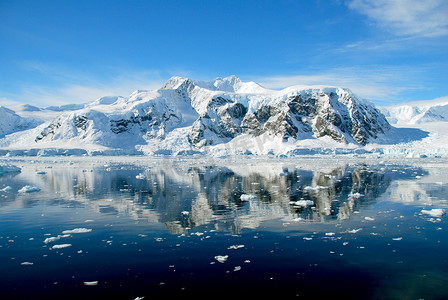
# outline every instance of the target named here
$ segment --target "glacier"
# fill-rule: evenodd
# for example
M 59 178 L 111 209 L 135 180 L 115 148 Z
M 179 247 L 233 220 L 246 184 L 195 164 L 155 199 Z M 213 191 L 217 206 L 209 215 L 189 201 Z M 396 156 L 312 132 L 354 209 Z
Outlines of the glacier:
M 377 107 L 368 101 L 357 96 L 347 88 L 320 86 L 294 86 L 279 90 L 267 89 L 254 82 L 245 82 L 233 75 L 208 82 L 177 76 L 171 77 L 159 90 L 137 90 L 127 97 L 117 96 L 106 96 L 88 103 L 42 108 L 26 105 L 9 108 L 0 107 L 0 156 L 137 155 L 165 155 L 176 156 L 209 155 L 217 157 L 232 155 L 257 155 L 283 157 L 314 155 L 361 155 L 413 157 L 447 156 L 448 135 L 444 134 L 448 118 L 448 101 L 426 106 Z

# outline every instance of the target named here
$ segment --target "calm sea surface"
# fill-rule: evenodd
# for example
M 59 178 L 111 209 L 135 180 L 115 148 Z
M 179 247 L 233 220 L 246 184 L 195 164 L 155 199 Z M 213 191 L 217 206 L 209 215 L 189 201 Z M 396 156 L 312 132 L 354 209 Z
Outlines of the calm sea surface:
M 20 167 L 22 172 L 0 174 L 0 299 L 134 299 L 175 296 L 203 298 L 222 297 L 245 297 L 323 299 L 448 299 L 448 226 L 443 209 L 448 208 L 448 162 L 441 159 L 424 159 L 408 161 L 339 159 L 237 159 L 163 159 L 128 157 L 46 158 L 4 158 L 2 162 Z

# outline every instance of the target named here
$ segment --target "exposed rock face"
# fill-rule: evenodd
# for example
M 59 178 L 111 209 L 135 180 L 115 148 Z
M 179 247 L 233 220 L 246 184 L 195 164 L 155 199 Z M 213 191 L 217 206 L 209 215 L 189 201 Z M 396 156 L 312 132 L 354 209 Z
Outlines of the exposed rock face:
M 273 96 L 267 101 L 258 105 L 252 105 L 249 98 L 248 104 L 243 105 L 234 94 L 222 95 L 211 100 L 207 113 L 197 119 L 190 133 L 191 140 L 194 144 L 205 145 L 212 144 L 217 140 L 229 138 L 233 138 L 237 135 L 243 133 L 251 134 L 256 136 L 265 133 L 282 136 L 285 141 L 290 138 L 297 139 L 308 137 L 312 134 L 317 137 L 329 136 L 340 143 L 356 142 L 365 146 L 370 140 L 378 137 L 391 127 L 381 112 L 368 103 L 359 100 L 349 92 L 343 89 L 325 89 L 298 91 L 289 95 Z
M 282 137 L 284 141 L 326 137 L 342 143 L 357 143 L 365 145 L 391 128 L 389 124 L 382 113 L 371 104 L 359 99 L 349 91 L 341 88 L 328 88 L 302 89 L 290 88 L 280 91 L 268 90 L 252 82 L 243 82 L 235 76 L 209 82 L 195 81 L 187 78 L 173 77 L 158 91 L 137 91 L 127 98 L 117 97 L 89 105 L 80 110 L 64 113 L 41 130 L 35 139 L 36 142 L 59 139 L 79 139 L 105 146 L 126 146 L 133 147 L 164 140 L 182 127 L 182 135 L 173 140 L 187 139 L 193 149 L 227 142 L 242 134 L 257 136 L 265 133 Z

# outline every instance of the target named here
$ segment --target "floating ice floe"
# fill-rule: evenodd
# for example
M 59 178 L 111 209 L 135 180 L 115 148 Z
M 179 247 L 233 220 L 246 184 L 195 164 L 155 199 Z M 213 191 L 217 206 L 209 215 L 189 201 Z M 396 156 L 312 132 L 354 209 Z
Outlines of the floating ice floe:
M 242 201 L 246 201 L 253 200 L 257 199 L 257 196 L 253 194 L 243 194 L 240 196 L 240 200 Z
M 94 286 L 98 285 L 98 281 L 89 281 L 87 282 L 88 281 L 84 282 L 84 285 L 87 286 Z
M 44 241 L 45 244 L 53 242 L 58 240 L 62 237 L 58 236 L 56 237 L 54 237 L 46 238 Z
M 1 191 L 6 192 L 8 192 L 12 190 L 12 187 L 10 186 L 6 186 L 6 187 L 1 190 Z
M 312 206 L 314 205 L 314 201 L 310 200 L 299 200 L 297 201 L 290 201 L 289 204 L 297 206 L 304 207 Z
M 35 263 L 29 262 L 22 262 L 21 265 L 23 265 L 30 266 L 34 264 Z
M 136 174 L 136 179 L 141 179 L 142 180 L 146 179 L 146 176 L 142 173 L 137 175 Z
M 317 190 L 324 189 L 328 189 L 328 187 L 326 186 L 322 186 L 318 185 L 314 187 L 312 186 L 307 186 L 303 189 L 306 190 Z
M 243 248 L 246 246 L 242 245 L 233 245 L 228 248 L 229 249 L 236 249 L 234 250 L 238 249 Z
M 365 217 L 364 219 L 368 221 L 374 221 L 375 219 L 371 217 Z
M 44 242 L 46 244 L 59 240 L 62 238 L 70 237 L 72 235 L 68 234 L 63 234 L 65 235 L 59 235 L 55 237 L 50 237 L 45 239 Z
M 225 263 L 227 261 L 228 257 L 228 255 L 223 255 L 225 256 L 219 255 L 218 255 L 214 257 L 215 259 L 216 260 L 221 263 Z
M 359 192 L 355 193 L 348 195 L 353 198 L 359 198 L 364 196 L 364 195 L 359 193 Z
M 362 230 L 362 228 L 358 228 L 358 229 L 349 230 L 346 232 L 354 234 Z
M 40 191 L 40 188 L 32 186 L 31 186 L 28 185 L 23 187 L 17 192 L 22 193 L 29 193 L 36 192 Z
M 73 245 L 71 244 L 59 244 L 52 246 L 51 249 L 61 249 L 65 248 L 70 247 Z
M 398 237 L 396 238 L 392 238 L 392 240 L 396 241 L 400 241 L 404 238 L 402 237 Z
M 65 230 L 61 233 L 66 234 L 72 234 L 87 233 L 92 231 L 92 229 L 82 228 L 76 228 L 72 230 Z
M 421 212 L 421 213 L 429 215 L 433 217 L 437 217 L 438 218 L 442 217 L 445 213 L 445 209 L 438 209 L 424 210 L 424 208 Z
M 13 165 L 1 163 L 0 166 L 0 174 L 8 173 L 12 173 L 21 172 L 21 170 L 20 168 Z

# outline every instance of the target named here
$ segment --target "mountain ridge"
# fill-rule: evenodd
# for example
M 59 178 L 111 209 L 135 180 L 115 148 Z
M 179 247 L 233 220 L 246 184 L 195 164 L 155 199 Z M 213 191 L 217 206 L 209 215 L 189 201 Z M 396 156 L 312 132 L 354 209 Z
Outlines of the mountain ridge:
M 181 153 L 210 153 L 218 151 L 237 153 L 269 154 L 316 146 L 331 148 L 364 148 L 380 140 L 385 141 L 392 128 L 384 114 L 371 103 L 359 98 L 348 89 L 336 87 L 303 87 L 295 86 L 279 90 L 269 90 L 254 82 L 245 82 L 233 75 L 207 82 L 173 75 L 159 90 L 137 90 L 127 97 L 115 96 L 103 97 L 83 105 L 70 105 L 53 119 L 43 121 L 33 128 L 19 132 L 6 134 L 0 141 L 0 147 L 5 149 L 48 148 L 81 148 L 89 152 L 97 149 L 122 150 L 128 153 L 136 153 L 151 155 Z

